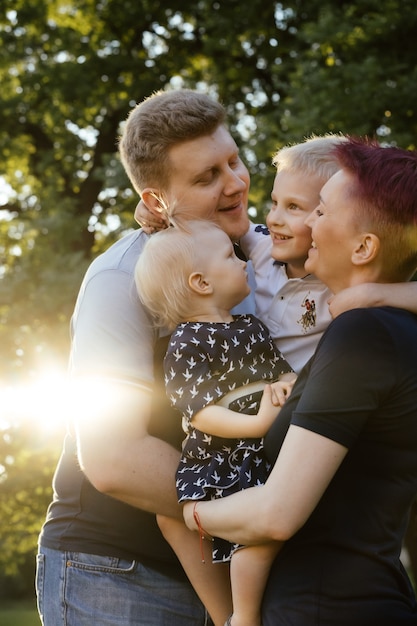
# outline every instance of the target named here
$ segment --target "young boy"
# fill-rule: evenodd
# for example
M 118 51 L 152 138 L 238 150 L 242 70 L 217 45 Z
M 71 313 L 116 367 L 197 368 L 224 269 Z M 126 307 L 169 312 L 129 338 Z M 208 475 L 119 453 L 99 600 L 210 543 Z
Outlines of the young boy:
M 284 147 L 275 154 L 273 161 L 277 171 L 271 195 L 272 205 L 266 219 L 268 228 L 253 223 L 240 241 L 243 251 L 252 261 L 255 270 L 256 284 L 255 298 L 257 315 L 267 326 L 276 344 L 297 373 L 314 352 L 319 339 L 331 320 L 328 304 L 331 293 L 321 281 L 305 271 L 304 266 L 311 243 L 311 229 L 305 224 L 305 220 L 319 202 L 320 189 L 339 167 L 336 160 L 332 155 L 332 149 L 346 138 L 338 135 L 328 135 L 323 137 L 314 137 L 296 145 Z

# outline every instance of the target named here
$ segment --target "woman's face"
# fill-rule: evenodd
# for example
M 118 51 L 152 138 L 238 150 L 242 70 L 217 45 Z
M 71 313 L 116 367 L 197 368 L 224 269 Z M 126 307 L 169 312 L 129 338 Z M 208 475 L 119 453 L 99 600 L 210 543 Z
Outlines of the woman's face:
M 351 280 L 354 268 L 352 261 L 352 256 L 359 244 L 361 231 L 354 202 L 349 196 L 348 192 L 353 182 L 351 175 L 340 169 L 323 187 L 321 191 L 319 204 L 307 218 L 305 222 L 312 230 L 312 246 L 309 251 L 305 267 L 308 272 L 314 274 L 320 279 L 335 293 L 351 285 Z

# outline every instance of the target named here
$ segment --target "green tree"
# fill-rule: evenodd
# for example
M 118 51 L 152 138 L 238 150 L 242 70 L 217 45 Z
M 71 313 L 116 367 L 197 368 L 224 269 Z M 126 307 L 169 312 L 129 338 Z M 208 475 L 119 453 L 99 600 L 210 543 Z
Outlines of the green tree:
M 300 40 L 305 44 L 305 49 L 291 77 L 291 87 L 286 101 L 285 125 L 290 133 L 298 137 L 301 123 L 311 132 L 341 131 L 352 134 L 366 134 L 384 141 L 412 149 L 416 147 L 417 115 L 417 51 L 412 42 L 417 32 L 417 5 L 410 0 L 399 2 L 395 0 L 366 0 L 362 2 L 309 2 L 307 18 L 300 33 Z M 301 2 L 294 2 L 294 7 L 301 6 Z

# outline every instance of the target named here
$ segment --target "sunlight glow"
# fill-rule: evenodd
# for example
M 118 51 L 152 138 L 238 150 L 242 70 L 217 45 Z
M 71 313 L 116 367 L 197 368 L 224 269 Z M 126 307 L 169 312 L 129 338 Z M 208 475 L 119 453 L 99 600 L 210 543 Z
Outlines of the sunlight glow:
M 4 431 L 10 427 L 20 426 L 28 424 L 43 436 L 47 438 L 63 434 L 68 430 L 73 433 L 77 419 L 84 423 L 88 422 L 93 427 L 102 425 L 104 420 L 118 416 L 126 410 L 127 414 L 146 405 L 147 411 L 150 396 L 148 390 L 144 393 L 134 385 L 121 385 L 116 381 L 88 376 L 71 380 L 65 371 L 56 369 L 40 371 L 36 377 L 24 383 L 0 385 L 0 431 Z
M 53 371 L 43 371 L 33 380 L 24 384 L 14 384 L 0 386 L 0 429 L 12 425 L 20 424 L 30 421 L 36 423 L 40 430 L 51 433 L 63 429 L 67 418 L 66 411 L 68 391 L 68 385 L 64 374 Z

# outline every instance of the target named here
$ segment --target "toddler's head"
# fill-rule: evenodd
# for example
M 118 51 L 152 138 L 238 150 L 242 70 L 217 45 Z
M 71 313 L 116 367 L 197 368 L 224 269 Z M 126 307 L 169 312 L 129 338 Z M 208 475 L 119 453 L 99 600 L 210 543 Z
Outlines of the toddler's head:
M 146 244 L 137 262 L 135 270 L 135 280 L 139 298 L 151 314 L 156 324 L 171 330 L 180 323 L 189 320 L 197 320 L 216 321 L 216 316 L 219 311 L 228 312 L 248 295 L 250 289 L 248 283 L 245 262 L 236 257 L 231 239 L 217 224 L 204 220 L 178 220 L 174 214 L 171 220 L 175 225 L 152 235 Z

